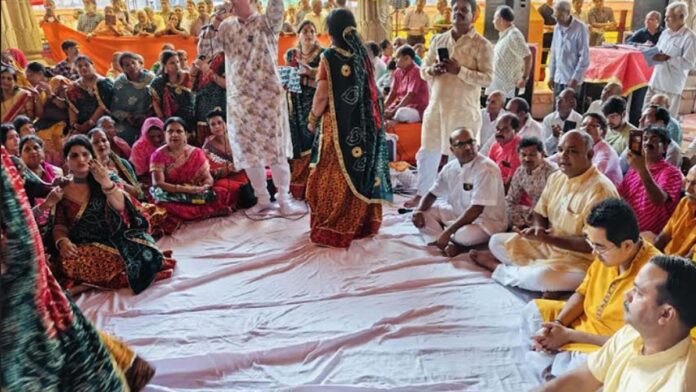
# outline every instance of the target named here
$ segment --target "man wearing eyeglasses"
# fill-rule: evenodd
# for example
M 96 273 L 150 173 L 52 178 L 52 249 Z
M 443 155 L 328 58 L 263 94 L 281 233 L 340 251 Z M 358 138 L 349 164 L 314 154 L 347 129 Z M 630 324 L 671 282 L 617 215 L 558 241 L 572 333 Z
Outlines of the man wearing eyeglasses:
M 637 273 L 653 256 L 661 254 L 653 245 L 641 240 L 637 220 L 630 206 L 622 200 L 613 198 L 597 204 L 588 215 L 584 232 L 586 241 L 595 257 L 582 283 L 567 301 L 539 299 L 531 301 L 523 310 L 522 338 L 529 340 L 531 350 L 525 353 L 525 360 L 539 375 L 546 374 L 557 376 L 583 365 L 589 353 L 596 351 L 617 331 L 624 326 L 624 294 L 631 289 Z
M 487 242 L 491 235 L 504 231 L 507 227 L 504 188 L 500 170 L 496 164 L 488 158 L 479 154 L 473 132 L 466 128 L 458 128 L 450 135 L 450 150 L 456 158 L 448 163 L 439 173 L 435 183 L 413 214 L 412 220 L 429 245 L 435 245 L 449 257 L 453 257 L 473 246 Z
M 693 305 L 693 299 L 696 292 L 696 265 L 689 260 L 674 256 L 657 255 L 650 259 L 636 275 L 632 287 L 624 296 L 624 318 L 627 324 L 619 330 L 598 350 L 588 355 L 586 363 L 542 386 L 537 392 L 594 392 L 601 388 L 608 392 L 648 392 L 671 391 L 690 392 L 696 390 L 696 346 L 693 339 L 693 329 L 696 325 L 696 309 Z
M 533 291 L 551 292 L 574 291 L 583 280 L 587 269 L 592 261 L 591 247 L 585 241 L 582 231 L 585 220 L 593 206 L 608 198 L 619 196 L 614 184 L 592 164 L 593 150 L 592 138 L 588 134 L 578 131 L 570 131 L 562 136 L 559 148 L 559 171 L 550 175 L 543 192 L 534 209 L 532 226 L 524 229 L 513 227 L 514 233 L 504 233 L 493 235 L 489 242 L 490 252 L 469 252 L 471 260 L 492 271 L 492 278 L 502 284 Z
M 666 254 L 680 256 L 690 258 L 696 258 L 696 253 L 694 249 L 696 246 L 696 166 L 692 166 L 687 174 L 685 182 L 685 195 L 679 203 L 676 208 L 670 219 L 655 240 L 655 246 Z

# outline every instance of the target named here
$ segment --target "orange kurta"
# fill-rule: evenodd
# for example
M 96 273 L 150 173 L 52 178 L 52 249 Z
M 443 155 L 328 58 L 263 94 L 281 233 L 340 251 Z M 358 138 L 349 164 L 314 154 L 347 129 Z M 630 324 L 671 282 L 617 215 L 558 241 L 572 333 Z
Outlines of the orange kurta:
M 693 201 L 687 197 L 683 197 L 679 204 L 664 228 L 663 233 L 670 235 L 671 239 L 664 249 L 665 254 L 685 257 L 696 244 L 696 201 Z

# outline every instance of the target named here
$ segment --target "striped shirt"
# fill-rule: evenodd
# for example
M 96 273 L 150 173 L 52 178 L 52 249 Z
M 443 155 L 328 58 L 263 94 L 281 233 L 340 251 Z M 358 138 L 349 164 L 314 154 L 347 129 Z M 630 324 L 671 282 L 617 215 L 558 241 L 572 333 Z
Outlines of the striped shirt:
M 627 173 L 618 189 L 620 195 L 633 209 L 636 214 L 641 232 L 644 231 L 650 231 L 657 234 L 661 232 L 679 203 L 682 180 L 681 171 L 663 159 L 649 166 L 649 170 L 650 174 L 657 186 L 667 193 L 668 199 L 664 204 L 658 205 L 653 204 L 649 199 L 647 191 L 640 178 L 639 173 L 632 168 Z

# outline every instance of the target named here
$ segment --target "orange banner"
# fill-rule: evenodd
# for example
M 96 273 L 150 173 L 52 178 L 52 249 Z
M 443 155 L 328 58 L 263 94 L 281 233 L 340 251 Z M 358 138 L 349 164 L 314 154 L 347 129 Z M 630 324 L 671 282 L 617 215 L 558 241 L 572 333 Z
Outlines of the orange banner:
M 65 58 L 60 46 L 63 41 L 70 39 L 78 42 L 81 53 L 90 57 L 94 63 L 98 73 L 104 75 L 110 67 L 113 53 L 119 51 L 128 51 L 142 55 L 145 61 L 145 67 L 150 68 L 157 60 L 163 44 L 170 43 L 174 45 L 177 50 L 185 50 L 189 55 L 189 61 L 193 61 L 196 55 L 196 38 L 184 38 L 180 36 L 144 37 L 93 37 L 88 41 L 86 35 L 59 23 L 42 23 L 42 28 L 54 59 L 57 63 Z M 284 35 L 279 38 L 278 55 L 279 64 L 284 64 L 283 55 L 290 48 L 297 44 L 297 35 Z M 318 39 L 326 47 L 330 41 L 329 37 L 321 34 Z

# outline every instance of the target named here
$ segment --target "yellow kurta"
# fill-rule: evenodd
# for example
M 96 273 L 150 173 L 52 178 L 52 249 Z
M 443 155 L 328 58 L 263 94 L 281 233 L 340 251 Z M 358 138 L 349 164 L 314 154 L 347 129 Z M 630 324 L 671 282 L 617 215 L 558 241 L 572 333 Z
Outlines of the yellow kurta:
M 686 257 L 689 252 L 696 244 L 696 202 L 692 201 L 687 197 L 683 197 L 679 204 L 664 228 L 662 232 L 670 235 L 671 241 L 664 247 L 665 254 Z
M 668 391 L 696 391 L 696 347 L 688 337 L 664 351 L 650 355 L 641 355 L 643 341 L 638 332 L 627 324 L 620 330 L 599 350 L 589 355 L 587 364 L 594 377 L 602 383 L 604 392 L 631 391 L 649 392 Z
M 599 259 L 595 259 L 589 268 L 583 281 L 576 291 L 579 294 L 584 296 L 583 309 L 583 314 L 571 324 L 572 328 L 578 331 L 601 336 L 610 336 L 625 325 L 624 316 L 624 294 L 632 288 L 635 277 L 640 269 L 654 256 L 662 254 L 659 250 L 649 243 L 643 241 L 643 245 L 636 255 L 629 269 L 620 274 L 618 267 L 606 267 Z M 535 302 L 544 321 L 555 320 L 567 301 L 537 299 Z M 564 346 L 560 349 L 567 351 L 577 351 L 587 353 L 598 350 L 600 346 L 583 343 L 572 343 Z
M 480 113 L 480 95 L 482 87 L 487 87 L 491 82 L 493 74 L 493 61 L 494 53 L 492 44 L 472 28 L 468 34 L 461 36 L 456 42 L 452 37 L 451 30 L 433 37 L 431 41 L 429 50 L 423 61 L 423 65 L 421 69 L 421 77 L 431 84 L 431 88 L 428 105 L 423 115 L 423 122 L 421 140 L 421 145 L 425 150 L 438 151 L 444 154 L 450 154 L 449 145 L 449 136 L 453 130 L 459 127 L 468 127 L 478 139 L 482 121 Z M 447 73 L 437 76 L 432 76 L 427 73 L 438 61 L 438 48 L 446 48 L 450 58 L 456 59 L 462 67 L 457 75 Z
M 534 211 L 550 220 L 551 235 L 566 236 L 582 236 L 586 218 L 595 205 L 608 198 L 619 198 L 619 194 L 611 181 L 593 166 L 581 175 L 570 179 L 563 173 L 559 171 L 551 174 Z M 526 239 L 519 235 L 515 235 L 504 244 L 510 257 L 518 266 L 539 265 L 547 265 L 552 269 L 558 271 L 578 270 L 585 271 L 593 259 L 592 253 L 583 253 L 561 249 L 548 244 Z

